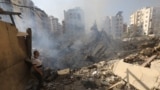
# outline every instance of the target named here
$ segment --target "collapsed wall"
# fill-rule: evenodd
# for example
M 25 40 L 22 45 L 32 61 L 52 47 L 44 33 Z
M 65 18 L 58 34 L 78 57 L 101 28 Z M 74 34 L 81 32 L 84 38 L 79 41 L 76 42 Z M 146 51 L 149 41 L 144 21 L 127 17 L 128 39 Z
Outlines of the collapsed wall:
M 27 75 L 29 75 L 27 67 L 24 61 L 24 60 L 27 56 L 27 51 L 25 38 L 23 37 L 17 37 L 17 35 L 18 31 L 15 26 L 8 23 L 7 23 L 0 21 L 0 90 L 25 90 L 23 89 L 24 85 L 24 82 Z

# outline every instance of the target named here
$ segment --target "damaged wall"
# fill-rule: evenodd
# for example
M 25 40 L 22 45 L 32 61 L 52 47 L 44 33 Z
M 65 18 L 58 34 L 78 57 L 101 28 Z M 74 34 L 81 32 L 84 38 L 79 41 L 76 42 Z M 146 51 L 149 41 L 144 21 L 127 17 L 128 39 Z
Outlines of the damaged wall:
M 18 31 L 15 26 L 12 25 L 8 23 L 3 23 L 5 22 L 0 21 L 0 54 L 0 90 L 23 90 L 24 84 L 25 83 L 23 83 L 26 77 L 26 75 L 28 75 L 26 64 L 25 65 L 24 59 L 27 55 L 26 51 L 26 47 L 24 37 L 18 37 L 16 36 Z

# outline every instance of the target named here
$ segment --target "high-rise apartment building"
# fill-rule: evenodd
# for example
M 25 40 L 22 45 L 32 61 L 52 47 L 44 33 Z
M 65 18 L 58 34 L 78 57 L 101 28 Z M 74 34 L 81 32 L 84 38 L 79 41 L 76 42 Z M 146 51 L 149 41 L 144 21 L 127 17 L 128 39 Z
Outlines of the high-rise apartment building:
M 52 16 L 48 17 L 50 18 L 51 30 L 53 32 L 55 36 L 58 36 L 63 34 L 63 28 L 61 24 L 59 22 L 58 18 L 56 18 Z
M 158 34 L 160 33 L 159 29 L 160 31 L 160 18 L 159 20 L 160 16 L 160 7 L 146 7 L 141 9 L 140 9 L 133 13 L 130 17 L 130 24 L 131 26 L 135 26 L 137 30 L 141 31 L 142 33 L 142 34 L 146 35 L 153 34 Z
M 122 37 L 123 29 L 123 18 L 121 10 L 120 12 L 119 12 L 114 16 L 109 16 L 111 17 L 107 16 L 104 23 L 103 28 L 110 37 L 111 35 L 111 37 L 116 39 L 117 38 L 121 38 Z
M 77 37 L 78 36 L 79 37 L 82 33 L 83 35 L 85 28 L 85 27 L 84 23 L 85 25 L 84 20 L 84 13 L 82 9 L 78 8 L 73 8 L 75 9 L 70 9 L 66 11 L 64 11 L 64 22 L 65 26 L 64 29 L 65 27 L 65 32 L 69 34 L 69 36 L 73 37 L 76 36 Z

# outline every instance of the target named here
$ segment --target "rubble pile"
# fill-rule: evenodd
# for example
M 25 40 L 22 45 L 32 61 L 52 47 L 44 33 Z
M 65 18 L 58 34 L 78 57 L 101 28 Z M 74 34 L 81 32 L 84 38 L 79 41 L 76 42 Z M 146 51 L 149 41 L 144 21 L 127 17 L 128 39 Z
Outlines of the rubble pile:
M 46 55 L 48 53 L 46 53 L 47 51 L 42 52 L 44 56 L 42 56 L 48 59 L 46 61 L 50 63 L 46 63 L 45 62 L 46 66 L 49 66 L 55 69 L 56 68 L 70 68 L 75 68 L 84 66 L 89 65 L 90 65 L 99 61 L 100 61 L 105 58 L 105 59 L 111 57 L 111 55 L 114 56 L 114 53 L 108 51 L 115 51 L 113 50 L 109 50 L 112 46 L 114 50 L 115 48 L 113 47 L 116 47 L 114 41 L 115 40 L 111 40 L 104 31 L 100 31 L 102 32 L 96 32 L 99 33 L 95 35 L 98 35 L 93 38 L 82 42 L 84 44 L 80 46 L 76 46 L 74 43 L 76 42 L 71 42 L 68 44 L 69 42 L 66 43 L 64 43 L 68 45 L 60 44 L 60 48 L 58 48 L 56 56 L 52 56 Z M 48 58 L 48 57 L 52 57 L 50 58 Z M 62 46 L 64 47 L 61 47 Z M 76 47 L 78 48 L 75 48 Z
M 114 84 L 122 80 L 121 79 L 121 78 L 116 75 L 114 75 L 111 69 L 111 67 L 113 64 L 113 62 L 117 61 L 117 60 L 109 62 L 103 61 L 96 63 L 87 67 L 83 67 L 83 68 L 77 70 L 65 69 L 57 71 L 58 76 L 55 78 L 48 78 L 44 80 L 44 85 L 42 89 L 43 90 L 109 90 L 110 87 Z M 25 90 L 34 90 L 36 86 L 36 82 L 30 81 L 27 89 Z M 124 90 L 125 86 L 125 84 L 124 82 L 122 83 L 116 87 L 113 88 L 122 88 L 120 89 Z M 56 75 L 57 74 L 53 73 L 48 77 L 55 77 Z M 53 70 L 50 70 L 50 74 L 52 71 Z
M 133 49 L 129 50 L 129 54 L 125 56 L 120 52 L 117 52 L 122 56 L 116 59 L 107 59 L 90 65 L 84 64 L 87 65 L 83 67 L 71 68 L 69 67 L 65 69 L 59 70 L 55 70 L 49 69 L 45 70 L 45 74 L 44 83 L 42 90 L 151 90 L 155 90 L 160 89 L 159 85 L 160 81 L 159 78 L 160 72 L 159 67 L 160 69 L 160 60 L 159 62 L 160 56 L 160 46 L 159 39 L 155 38 L 149 38 L 149 39 L 133 41 L 131 42 L 138 42 L 133 45 L 134 47 L 135 48 L 129 46 L 127 49 L 131 48 Z M 33 80 L 30 80 L 26 90 L 35 90 L 36 84 L 38 82 L 33 82 Z M 91 54 L 90 56 L 84 57 L 89 60 L 94 60 L 99 58 L 93 58 Z M 68 58 L 73 55 L 70 54 L 70 56 L 68 56 Z M 127 44 L 126 41 L 125 44 Z
M 153 60 L 158 60 L 160 57 L 160 45 L 159 40 L 154 38 L 155 39 L 150 39 L 145 41 L 139 45 L 137 52 L 133 53 L 129 55 L 124 58 L 124 62 L 130 63 L 133 64 L 142 65 L 145 61 L 146 63 L 147 59 L 154 55 L 156 55 L 156 58 Z

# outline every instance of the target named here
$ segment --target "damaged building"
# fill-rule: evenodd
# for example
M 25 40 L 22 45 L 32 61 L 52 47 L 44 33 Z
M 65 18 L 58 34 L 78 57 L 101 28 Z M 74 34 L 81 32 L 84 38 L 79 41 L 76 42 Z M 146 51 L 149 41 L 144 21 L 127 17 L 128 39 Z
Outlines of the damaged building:
M 122 11 L 120 11 L 114 16 L 109 16 L 111 17 L 107 16 L 104 22 L 103 26 L 104 32 L 105 30 L 107 34 L 111 36 L 109 37 L 115 38 L 113 39 L 118 39 L 122 38 L 123 30 L 123 24 L 124 26 Z
M 31 59 L 33 49 L 38 49 L 40 52 L 40 58 L 44 61 L 43 63 L 44 67 L 43 86 L 40 90 L 160 90 L 160 82 L 159 78 L 160 74 L 159 66 L 160 68 L 160 40 L 158 36 L 146 37 L 137 37 L 130 40 L 123 41 L 118 38 L 122 38 L 123 26 L 123 19 L 122 12 L 118 12 L 115 16 L 106 18 L 105 25 L 102 30 L 99 29 L 97 23 L 95 22 L 90 29 L 90 37 L 85 34 L 85 30 L 84 13 L 82 9 L 78 8 L 70 9 L 64 12 L 64 20 L 62 25 L 58 22 L 58 18 L 53 17 L 49 17 L 46 12 L 35 6 L 32 1 L 28 0 L 7 0 L 7 3 L 1 5 L 0 14 L 3 14 L 2 18 L 0 22 L 0 42 L 0 90 L 36 90 L 38 82 L 35 78 L 30 72 L 26 62 L 26 57 L 29 57 Z M 32 29 L 27 29 L 27 32 L 20 32 L 20 31 L 25 31 L 28 26 Z M 8 20 L 3 21 L 7 13 Z M 26 8 L 19 7 L 15 5 L 21 5 Z M 6 7 L 11 7 L 7 11 L 5 11 Z M 80 38 L 86 38 L 84 40 Z
M 64 17 L 65 31 L 64 31 L 71 40 L 72 41 L 73 40 L 74 42 L 74 38 L 81 38 L 81 35 L 82 37 L 85 33 L 85 23 L 84 18 L 85 20 L 84 15 L 84 13 L 82 9 L 78 7 L 77 8 L 66 10 L 68 11 L 64 11 Z

